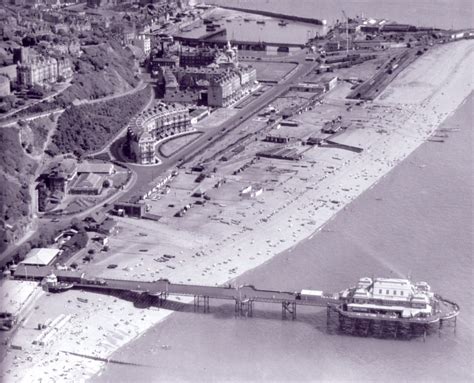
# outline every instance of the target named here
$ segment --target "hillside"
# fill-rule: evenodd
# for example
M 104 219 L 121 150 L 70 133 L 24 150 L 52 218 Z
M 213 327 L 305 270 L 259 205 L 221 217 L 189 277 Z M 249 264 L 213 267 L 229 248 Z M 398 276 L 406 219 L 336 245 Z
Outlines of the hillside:
M 148 100 L 150 96 L 150 90 L 147 88 L 131 95 L 130 95 L 94 104 L 86 104 L 78 106 L 71 106 L 59 117 L 57 128 L 46 151 L 53 156 L 62 153 L 73 153 L 78 156 L 96 151 L 105 146 L 108 142 L 114 138 L 117 133 L 125 127 L 133 116 L 141 110 Z
M 74 65 L 74 77 L 72 86 L 70 87 L 58 97 L 58 101 L 68 104 L 76 99 L 95 99 L 130 89 L 138 83 L 134 70 L 135 63 L 132 54 L 128 51 L 123 49 L 117 42 L 112 41 L 110 42 L 81 48 L 84 52 L 81 57 L 75 60 Z
M 59 108 L 63 108 L 69 105 L 75 100 L 92 100 L 126 91 L 138 85 L 139 79 L 135 77 L 135 63 L 132 54 L 128 51 L 122 48 L 119 43 L 112 41 L 105 43 L 83 47 L 82 49 L 84 53 L 78 58 L 74 59 L 74 75 L 70 86 L 63 92 L 51 101 L 39 103 L 22 111 L 19 115 L 24 115 L 42 112 Z

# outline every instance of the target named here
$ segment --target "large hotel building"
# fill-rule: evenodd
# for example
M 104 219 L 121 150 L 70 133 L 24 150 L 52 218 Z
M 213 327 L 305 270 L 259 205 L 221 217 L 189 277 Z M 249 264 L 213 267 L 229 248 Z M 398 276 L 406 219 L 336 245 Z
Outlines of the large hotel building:
M 164 139 L 180 133 L 185 132 L 191 127 L 189 111 L 186 107 L 180 104 L 174 103 L 172 104 L 160 104 L 152 108 L 146 110 L 134 118 L 130 123 L 128 129 L 127 138 L 130 155 L 135 162 L 142 164 L 151 164 L 157 162 L 157 145 Z

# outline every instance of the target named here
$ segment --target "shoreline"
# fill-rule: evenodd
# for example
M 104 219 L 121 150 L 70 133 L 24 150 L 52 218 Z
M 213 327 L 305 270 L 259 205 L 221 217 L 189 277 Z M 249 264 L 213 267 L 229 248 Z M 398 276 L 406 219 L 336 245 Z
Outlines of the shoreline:
M 326 333 L 324 309 L 300 309 L 295 321 L 280 320 L 279 306 L 256 304 L 253 318 L 235 318 L 232 305 L 217 301 L 211 302 L 210 315 L 183 310 L 151 329 L 143 336 L 116 354 L 120 359 L 135 362 L 139 360 L 160 369 L 151 381 L 225 381 L 230 370 L 235 381 L 326 381 L 398 381 L 405 379 L 404 371 L 396 368 L 391 361 L 400 359 L 408 369 L 414 368 L 412 379 L 429 379 L 442 382 L 449 380 L 464 381 L 470 376 L 470 354 L 472 343 L 472 326 L 468 319 L 472 316 L 470 282 L 472 240 L 468 234 L 472 229 L 468 212 L 458 211 L 471 199 L 473 182 L 465 179 L 472 164 L 470 157 L 472 137 L 471 129 L 465 125 L 474 96 L 471 92 L 469 102 L 457 110 L 455 115 L 442 123 L 441 129 L 449 135 L 444 145 L 425 143 L 414 152 L 377 187 L 362 194 L 349 209 L 338 217 L 311 241 L 299 244 L 295 251 L 278 254 L 267 264 L 242 274 L 240 281 L 261 287 L 291 291 L 302 286 L 314 286 L 336 292 L 368 271 L 377 276 L 392 275 L 393 264 L 406 275 L 408 271 L 414 278 L 428 281 L 434 291 L 453 299 L 463 306 L 456 334 L 452 334 L 452 329 L 446 329 L 441 336 L 428 337 L 425 344 L 421 340 L 400 341 L 361 337 L 333 336 Z M 92 382 L 129 381 L 148 381 L 148 371 L 140 368 L 128 369 L 118 366 L 109 366 Z M 360 370 L 360 359 L 353 350 L 366 349 L 363 359 L 371 361 L 371 371 Z M 296 376 L 292 370 L 279 371 L 278 366 L 288 361 L 288 355 L 301 372 Z M 373 227 L 381 217 L 391 217 L 382 213 L 394 214 L 391 226 Z M 451 186 L 437 184 L 451 174 L 455 183 Z M 183 365 L 211 367 L 205 370 L 199 368 L 183 369 Z M 446 260 L 447 270 L 440 270 L 438 265 Z M 169 350 L 160 350 L 160 344 L 169 344 Z M 465 157 L 468 163 L 457 166 L 458 161 Z M 405 243 L 397 244 L 399 238 L 406 238 Z M 417 238 L 414 244 L 409 242 L 414 234 Z M 341 243 L 331 243 L 341 235 Z M 390 198 L 376 199 L 390 193 Z M 427 217 L 426 227 L 419 227 Z M 344 370 L 353 371 L 348 377 Z M 459 187 L 464 192 L 454 193 Z M 448 263 L 452 256 L 457 261 Z
M 259 264 L 244 271 L 241 275 L 252 270 L 256 267 L 264 267 L 266 263 L 271 262 L 276 257 L 285 252 L 291 252 L 293 248 L 294 248 L 301 243 L 309 240 L 331 222 L 333 221 L 341 210 L 346 208 L 351 202 L 366 192 L 373 188 L 404 160 L 420 146 L 439 129 L 444 122 L 454 114 L 460 108 L 465 104 L 471 95 L 472 90 L 458 105 L 455 109 L 453 109 L 448 113 L 445 116 L 436 126 L 427 133 L 425 137 L 420 139 L 419 143 L 399 161 L 396 165 L 392 167 L 386 172 L 375 180 L 370 186 L 357 195 L 354 199 L 350 201 L 341 209 L 340 209 L 326 220 L 308 235 L 292 244 L 290 246 L 275 253 L 275 255 L 270 257 Z M 166 320 L 170 318 L 169 316 L 175 312 L 172 311 L 165 314 L 161 320 L 151 328 L 148 329 L 145 333 L 138 335 L 135 339 L 146 336 L 148 332 L 153 331 L 153 327 L 159 325 Z M 96 376 L 100 376 L 106 367 L 107 366 L 103 366 Z M 182 298 L 181 303 L 190 302 L 191 299 L 186 300 Z M 375 102 L 377 102 L 387 90 L 385 90 Z M 266 286 L 260 286 L 260 288 L 264 288 Z M 234 279 L 227 282 L 232 282 Z
M 392 133 L 392 141 L 407 145 L 403 149 L 388 145 L 379 147 L 375 144 L 384 141 L 377 136 L 375 140 L 372 133 L 373 146 L 363 157 L 355 157 L 337 152 L 342 164 L 333 175 L 329 174 L 321 179 L 313 180 L 312 189 L 305 189 L 272 212 L 269 221 L 250 231 L 244 230 L 238 235 L 232 234 L 213 245 L 205 242 L 199 237 L 190 240 L 188 246 L 201 245 L 209 254 L 199 260 L 200 267 L 205 266 L 206 260 L 215 264 L 220 260 L 219 256 L 230 257 L 238 263 L 238 275 L 264 264 L 279 254 L 310 238 L 335 218 L 338 213 L 366 191 L 372 188 L 393 169 L 432 135 L 446 119 L 462 105 L 472 91 L 472 84 L 467 88 L 460 64 L 455 65 L 455 77 L 449 70 L 445 81 L 435 89 L 430 89 L 425 86 L 417 93 L 409 85 L 413 78 L 418 79 L 426 70 L 427 63 L 417 61 L 404 71 L 372 104 L 385 108 L 391 108 L 395 105 L 404 105 L 403 113 L 408 113 L 404 125 Z M 155 309 L 138 311 L 120 300 L 103 295 L 88 295 L 89 300 L 98 299 L 101 307 L 104 302 L 108 310 L 113 312 L 111 319 L 115 317 L 117 308 L 145 319 L 127 327 L 129 334 L 97 350 L 95 341 L 99 336 L 92 330 L 82 347 L 91 352 L 101 353 L 100 357 L 110 357 L 120 348 L 141 336 L 174 311 Z M 62 366 L 71 365 L 74 361 L 83 367 L 84 371 L 71 371 L 72 377 L 76 379 L 90 377 L 105 367 L 104 363 L 93 363 L 69 356 L 57 355 L 55 360 L 49 358 L 58 371 L 63 371 Z M 40 377 L 53 366 L 44 362 L 42 366 L 17 366 L 31 377 Z M 202 283 L 223 283 L 229 280 L 229 275 L 224 271 L 209 275 L 203 273 Z M 462 42 L 456 52 L 452 52 L 460 61 L 465 61 L 468 54 L 472 56 L 474 46 L 468 42 Z M 182 279 L 195 274 L 198 263 L 194 264 L 190 261 L 180 270 Z M 417 97 L 423 99 L 423 107 L 399 102 L 405 97 L 407 90 L 416 102 Z M 335 205 L 328 202 L 314 202 L 315 197 L 336 196 L 339 202 Z M 97 312 L 87 311 L 87 319 L 96 322 L 92 317 L 96 315 L 103 319 L 105 309 L 99 307 Z M 366 132 L 341 138 L 344 143 L 359 139 L 370 133 Z M 264 238 L 270 238 L 279 230 L 284 241 L 265 243 Z M 451 47 L 441 46 L 436 51 L 444 51 L 444 59 L 449 61 L 451 56 Z M 56 296 L 57 300 L 52 311 L 59 312 L 66 303 Z M 97 323 L 103 323 L 107 333 L 112 332 L 114 328 L 113 323 L 108 324 L 99 319 Z M 63 296 L 71 298 L 86 294 L 79 291 L 72 291 Z M 315 223 L 310 223 L 307 218 L 309 209 L 313 209 Z M 298 207 L 294 217 L 288 209 L 292 205 Z M 346 186 L 347 192 L 337 191 L 337 184 Z M 80 320 L 82 313 L 78 311 L 76 319 Z M 424 129 L 419 127 L 422 123 L 429 125 Z M 465 91 L 461 92 L 459 84 L 464 85 Z M 464 50 L 465 46 L 471 47 L 467 54 Z M 137 226 L 148 224 L 133 222 Z M 428 91 L 431 96 L 422 98 Z M 180 277 L 169 279 L 178 282 Z M 249 254 L 253 255 L 248 260 L 244 260 Z M 441 60 L 437 67 L 445 65 Z M 235 235 L 239 239 L 237 248 Z M 187 300 L 181 299 L 178 303 L 183 303 Z M 305 181 L 302 185 L 310 185 Z M 382 163 L 381 158 L 387 161 Z

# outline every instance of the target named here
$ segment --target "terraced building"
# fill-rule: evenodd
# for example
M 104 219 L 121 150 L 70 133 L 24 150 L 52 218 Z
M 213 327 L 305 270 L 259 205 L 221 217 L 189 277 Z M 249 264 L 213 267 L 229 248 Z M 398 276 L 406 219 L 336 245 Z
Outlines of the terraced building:
M 180 133 L 188 131 L 191 127 L 190 117 L 188 109 L 183 105 L 176 103 L 167 104 L 161 103 L 146 110 L 137 116 L 130 122 L 127 134 L 127 139 L 130 156 L 135 162 L 142 164 L 149 164 L 156 163 L 158 160 L 156 153 L 158 144 L 165 139 Z

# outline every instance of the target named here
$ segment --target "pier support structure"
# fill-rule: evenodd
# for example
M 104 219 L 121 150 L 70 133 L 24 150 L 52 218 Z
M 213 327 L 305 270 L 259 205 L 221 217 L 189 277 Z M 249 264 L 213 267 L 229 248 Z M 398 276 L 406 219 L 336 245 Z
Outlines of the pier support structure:
M 445 319 L 441 319 L 440 318 L 438 331 L 439 337 L 441 337 L 443 329 L 452 327 L 453 329 L 454 334 L 456 334 L 457 321 L 457 317 L 456 316 L 453 318 Z
M 235 300 L 235 311 L 236 315 L 241 316 L 252 317 L 253 315 L 253 300 L 247 299 L 245 300 Z
M 194 295 L 194 312 L 199 311 L 199 309 L 201 301 L 202 299 L 203 307 L 203 311 L 204 313 L 208 313 L 210 312 L 209 297 L 210 296 L 206 296 Z
M 286 314 L 287 312 L 292 315 L 291 316 L 292 320 L 295 320 L 296 318 L 296 302 L 292 302 L 287 301 L 283 302 L 282 303 L 282 319 L 286 319 Z

